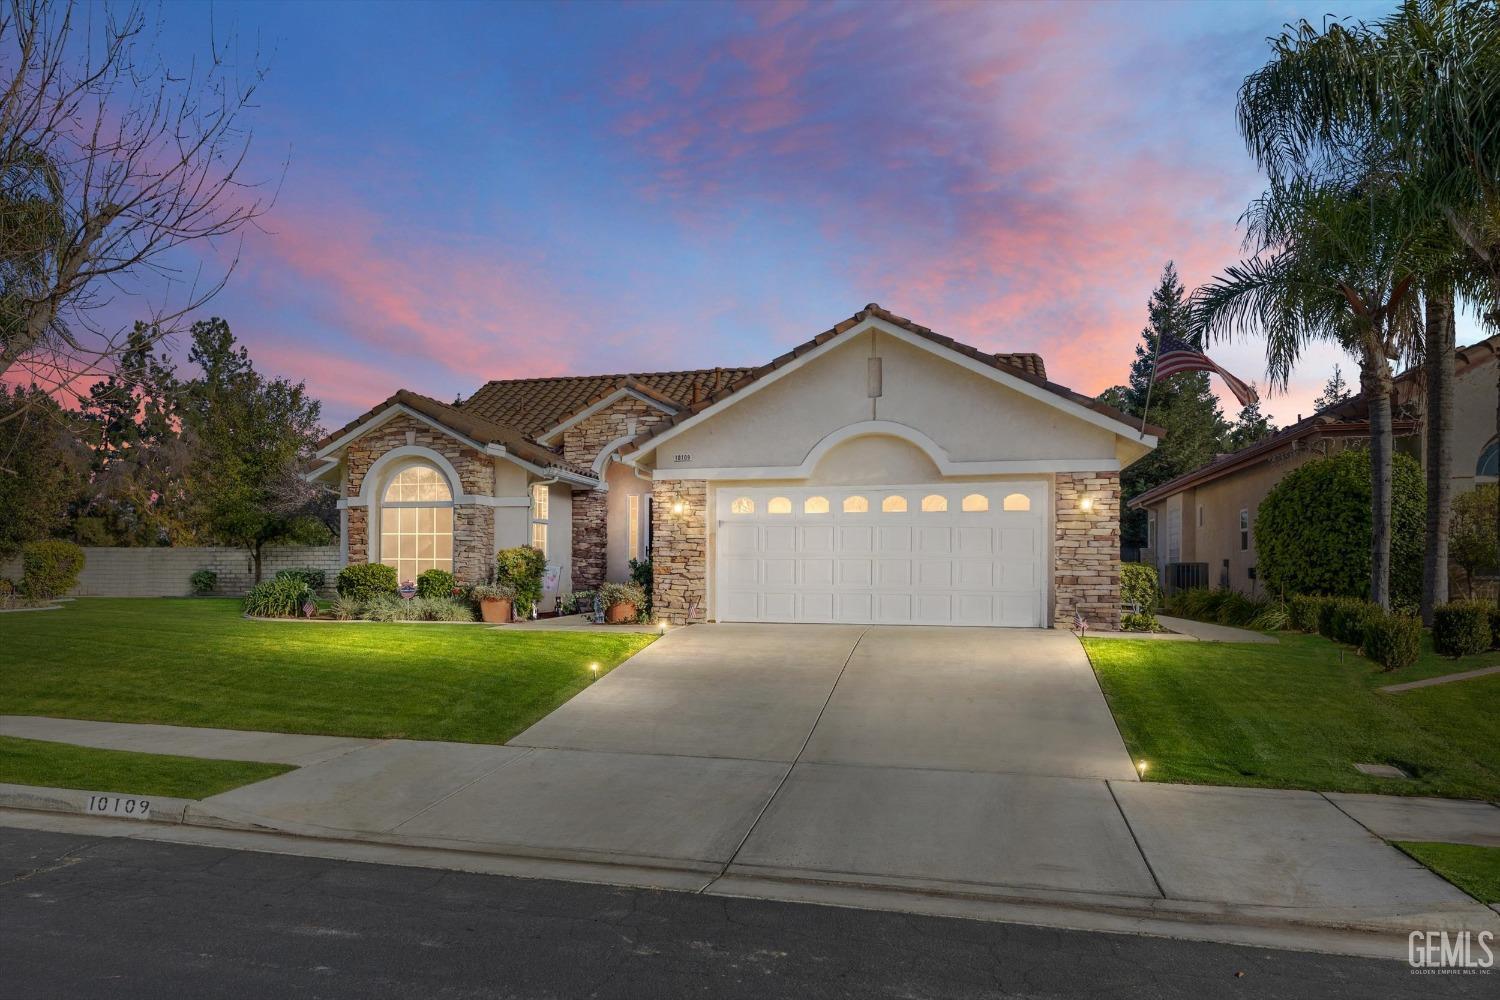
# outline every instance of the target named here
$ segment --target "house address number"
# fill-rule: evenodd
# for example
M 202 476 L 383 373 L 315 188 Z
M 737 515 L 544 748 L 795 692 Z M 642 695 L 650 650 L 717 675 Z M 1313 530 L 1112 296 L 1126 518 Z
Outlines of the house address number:
M 692 453 L 678 453 L 673 455 L 673 461 L 678 464 L 690 461 L 692 460 Z
M 87 814 L 97 815 L 120 816 L 131 818 L 150 819 L 151 800 L 147 798 L 128 796 L 101 794 L 91 794 L 85 810 Z

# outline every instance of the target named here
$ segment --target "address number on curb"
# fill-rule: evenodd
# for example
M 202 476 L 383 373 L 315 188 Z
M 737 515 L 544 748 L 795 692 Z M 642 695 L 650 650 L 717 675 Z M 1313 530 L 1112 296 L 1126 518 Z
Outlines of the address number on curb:
M 90 795 L 85 809 L 86 813 L 96 815 L 120 816 L 129 818 L 150 819 L 151 800 L 145 798 L 127 796 L 100 794 Z

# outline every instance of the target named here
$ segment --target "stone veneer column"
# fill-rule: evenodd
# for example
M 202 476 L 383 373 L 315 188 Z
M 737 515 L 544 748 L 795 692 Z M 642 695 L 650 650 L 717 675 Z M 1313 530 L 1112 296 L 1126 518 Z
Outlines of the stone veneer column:
M 595 590 L 605 581 L 607 572 L 607 493 L 599 489 L 573 493 L 571 511 L 572 563 L 571 573 L 572 585 L 575 590 Z
M 1072 627 L 1075 611 L 1081 612 L 1091 629 L 1115 632 L 1119 626 L 1120 490 L 1118 472 L 1093 472 L 1085 473 L 1058 473 L 1055 478 L 1055 515 L 1054 566 L 1055 608 L 1052 622 L 1059 627 Z M 1081 507 L 1084 499 L 1090 500 L 1091 509 L 1086 511 Z
M 652 559 L 654 578 L 653 609 L 656 616 L 673 624 L 687 624 L 706 621 L 706 508 L 707 486 L 703 480 L 658 480 L 653 483 L 652 506 Z M 673 513 L 672 506 L 680 502 L 685 506 L 681 514 Z

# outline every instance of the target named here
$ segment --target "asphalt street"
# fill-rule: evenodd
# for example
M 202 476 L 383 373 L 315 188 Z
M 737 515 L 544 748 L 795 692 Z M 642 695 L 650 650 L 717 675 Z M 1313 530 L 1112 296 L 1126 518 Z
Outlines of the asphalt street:
M 141 841 L 0 828 L 0 996 L 7 998 L 467 998 L 882 997 L 919 998 L 1250 998 L 1494 996 L 1495 975 L 1433 977 L 1412 974 L 1403 963 L 828 907 L 384 866 Z

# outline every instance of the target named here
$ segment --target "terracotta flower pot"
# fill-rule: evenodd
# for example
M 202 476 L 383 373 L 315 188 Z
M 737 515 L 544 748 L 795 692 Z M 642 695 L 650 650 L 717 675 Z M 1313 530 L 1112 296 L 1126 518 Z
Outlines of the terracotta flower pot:
M 637 618 L 637 610 L 635 604 L 630 602 L 620 602 L 609 607 L 605 614 L 605 621 L 610 624 L 618 624 L 632 622 Z
M 487 623 L 506 623 L 511 620 L 512 608 L 512 600 L 502 598 L 485 598 L 480 601 L 480 607 L 482 620 Z

